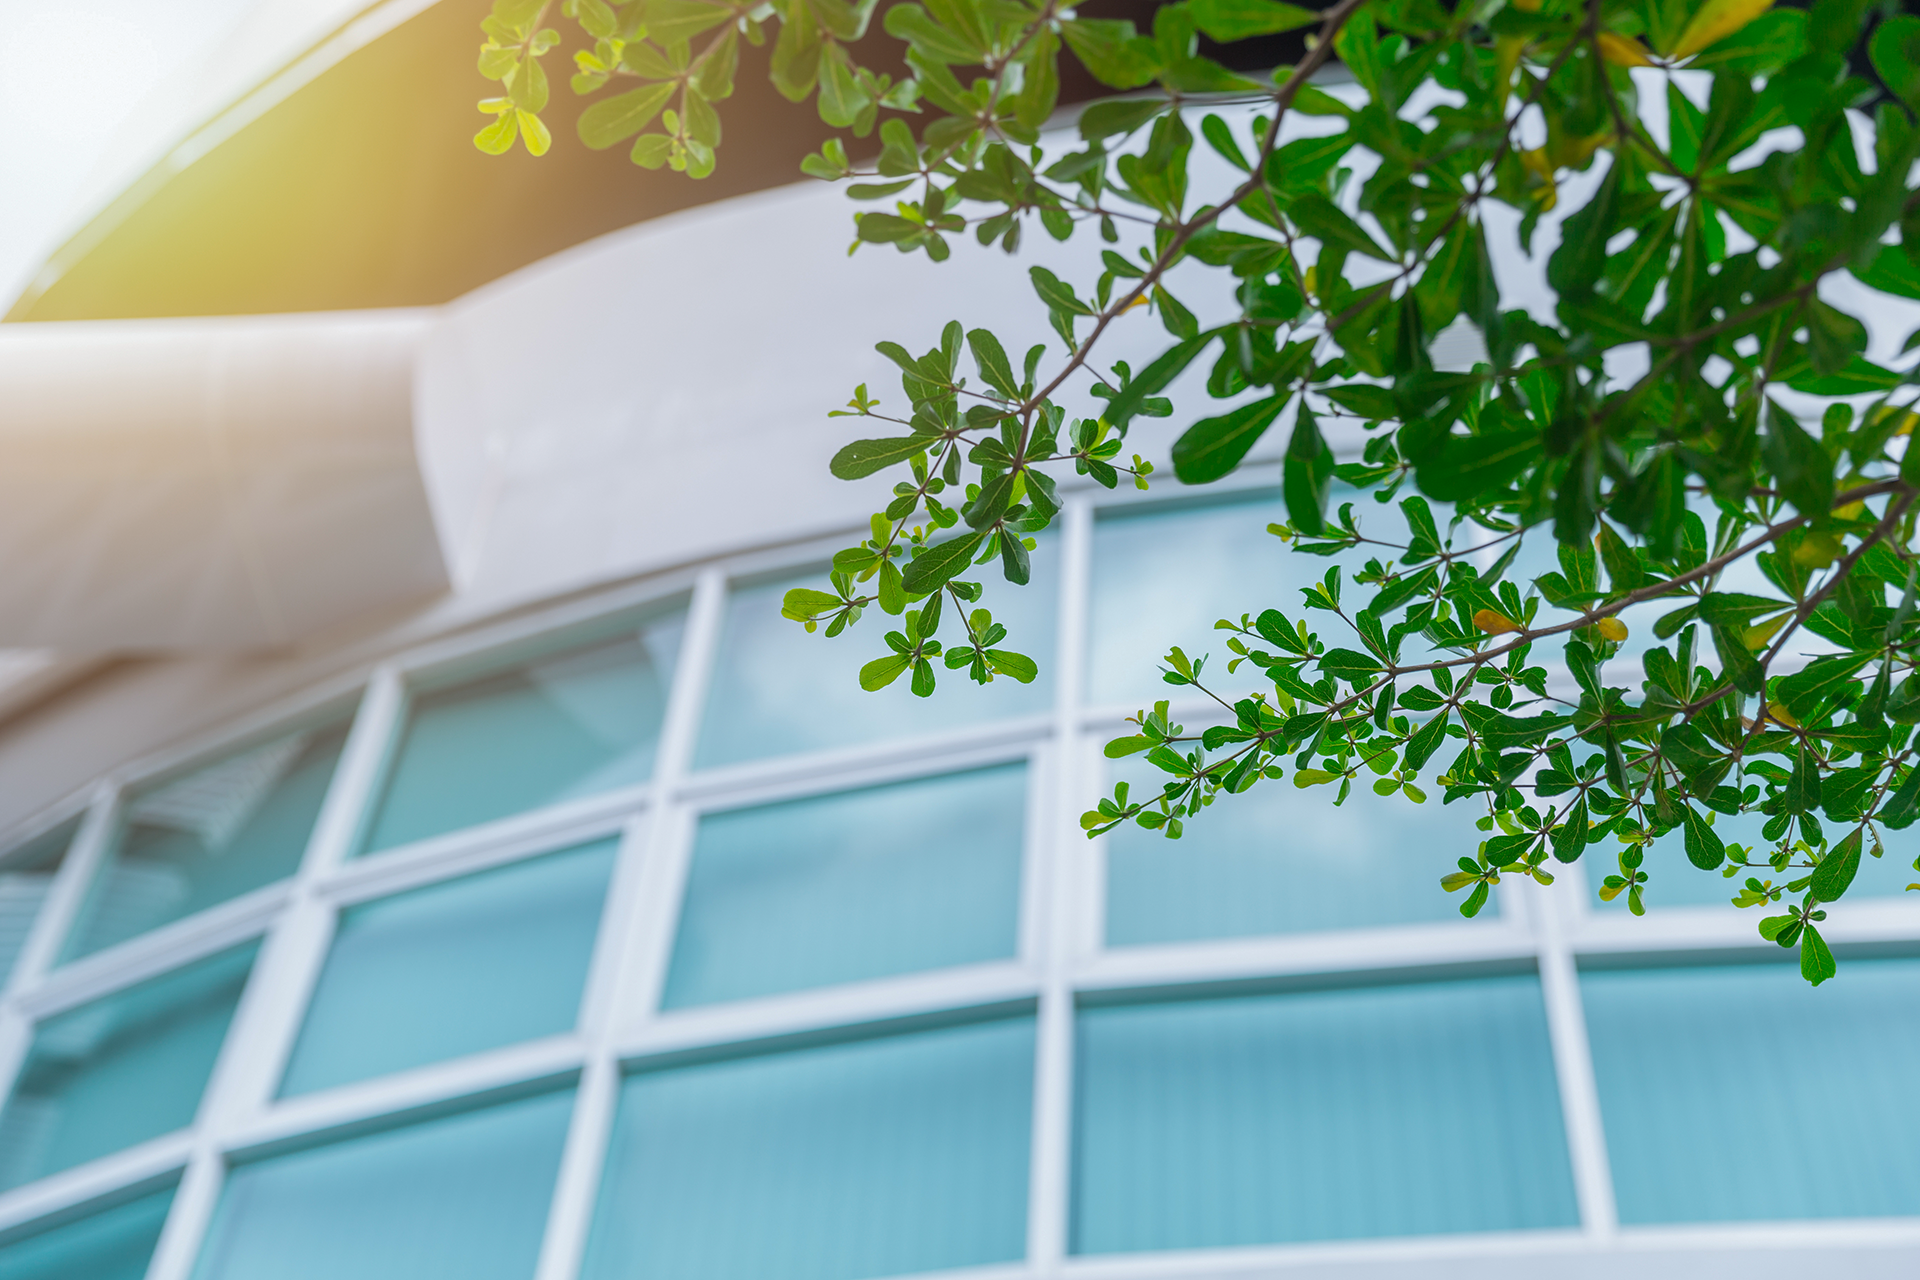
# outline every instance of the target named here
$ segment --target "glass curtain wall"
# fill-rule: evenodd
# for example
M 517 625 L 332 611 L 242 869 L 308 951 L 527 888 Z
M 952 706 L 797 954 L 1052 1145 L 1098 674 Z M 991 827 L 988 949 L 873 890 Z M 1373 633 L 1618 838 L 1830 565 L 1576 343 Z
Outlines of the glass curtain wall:
M 1179 843 L 1133 828 L 1088 843 L 1075 820 L 1115 780 L 1146 781 L 1099 750 L 1135 709 L 1165 697 L 1192 730 L 1215 713 L 1154 677 L 1166 645 L 1214 646 L 1213 622 L 1282 600 L 1320 569 L 1264 534 L 1275 498 L 1255 490 L 1193 503 L 1076 495 L 1037 570 L 1054 580 L 995 603 L 1048 674 L 1032 685 L 947 683 L 955 699 L 867 698 L 852 678 L 877 627 L 833 643 L 777 618 L 777 599 L 819 549 L 796 548 L 790 572 L 736 578 L 723 563 L 639 613 L 625 600 L 592 626 L 527 627 L 383 664 L 352 715 L 289 714 L 283 728 L 170 760 L 0 850 L 0 1275 L 0 1279 L 299 1280 L 344 1276 L 477 1280 L 868 1280 L 926 1272 L 1121 1267 L 1154 1280 L 1192 1275 L 1209 1250 L 1338 1250 L 1390 1239 L 1409 1264 L 1684 1227 L 1735 1232 L 1754 1220 L 1874 1222 L 1920 1216 L 1920 1144 L 1901 1091 L 1920 1050 L 1920 906 L 1883 895 L 1836 983 L 1808 992 L 1707 878 L 1681 876 L 1641 923 L 1594 904 L 1577 869 L 1551 891 L 1510 884 L 1471 922 L 1436 881 L 1484 836 L 1463 807 L 1271 785 L 1192 820 Z M 1780 1033 L 1761 1006 L 1808 1030 L 1804 1046 L 1755 1070 Z

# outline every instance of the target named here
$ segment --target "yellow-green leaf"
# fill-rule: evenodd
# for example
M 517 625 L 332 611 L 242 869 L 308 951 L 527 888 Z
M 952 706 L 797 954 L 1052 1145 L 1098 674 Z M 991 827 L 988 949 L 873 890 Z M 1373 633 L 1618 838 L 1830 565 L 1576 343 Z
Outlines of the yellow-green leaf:
M 1741 29 L 1771 7 L 1772 0 L 1707 0 L 1706 4 L 1696 11 L 1669 52 L 1672 58 L 1679 59 L 1689 57 Z
M 530 154 L 537 157 L 545 154 L 550 147 L 552 139 L 550 131 L 538 115 L 524 109 L 517 109 L 515 113 L 519 126 L 522 140 Z

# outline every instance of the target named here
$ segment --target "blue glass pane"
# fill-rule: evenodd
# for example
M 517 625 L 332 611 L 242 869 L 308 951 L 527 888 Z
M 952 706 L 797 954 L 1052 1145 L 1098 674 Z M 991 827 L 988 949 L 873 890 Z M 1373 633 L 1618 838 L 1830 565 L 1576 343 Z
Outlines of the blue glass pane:
M 1056 540 L 1043 534 L 1032 556 L 1032 582 L 1025 588 L 1006 583 L 996 567 L 980 569 L 988 591 L 982 603 L 1010 630 L 1003 647 L 1035 657 L 1042 674 L 1029 686 L 1002 677 L 983 687 L 935 662 L 940 688 L 934 698 L 913 697 L 906 677 L 873 694 L 860 689 L 856 678 L 861 665 L 875 656 L 882 634 L 900 623 L 871 607 L 850 634 L 831 639 L 780 616 L 781 598 L 794 587 L 831 590 L 824 575 L 736 589 L 731 596 L 696 755 L 696 766 L 707 767 L 776 755 L 929 733 L 1011 717 L 1042 714 L 1051 708 L 1059 549 Z M 950 601 L 940 635 L 945 642 L 960 632 Z
M 706 816 L 700 821 L 678 937 L 663 1002 L 669 1008 L 771 994 L 960 964 L 1010 958 L 1016 955 L 1025 806 L 1025 765 L 1010 766 Z
M 237 1166 L 231 1171 L 194 1275 L 197 1280 L 527 1280 L 533 1276 L 571 1111 L 573 1095 L 569 1090 L 444 1117 Z
M 292 875 L 300 863 L 345 740 L 346 725 L 338 724 L 284 736 L 136 794 L 127 801 L 122 821 L 70 935 L 64 959 L 77 958 Z
M 39 1023 L 15 1090 L 0 1115 L 0 1189 L 12 1187 L 182 1128 L 191 1123 L 245 983 L 257 946 L 251 944 L 198 962 Z
M 0 989 L 5 987 L 78 825 L 78 819 L 66 822 L 0 858 Z
M 1775 963 L 1661 970 L 1583 972 L 1582 993 L 1620 1219 L 1626 1224 L 1920 1214 L 1920 1113 L 1912 1106 L 1912 1075 L 1920 1056 L 1920 960 L 1844 959 L 1838 978 L 1815 989 L 1790 964 Z
M 1485 835 L 1474 826 L 1476 810 L 1465 802 L 1443 807 L 1433 786 L 1425 803 L 1417 806 L 1400 795 L 1381 799 L 1362 784 L 1341 808 L 1333 806 L 1333 787 L 1297 790 L 1288 779 L 1214 805 L 1187 821 L 1178 841 L 1129 823 L 1107 836 L 1107 946 L 1124 946 L 1426 922 L 1459 922 L 1460 894 L 1446 894 L 1438 884 L 1462 856 L 1473 857 Z M 1136 795 L 1155 785 L 1143 769 L 1128 770 Z M 1489 900 L 1476 919 L 1494 918 L 1498 897 Z
M 683 619 L 677 614 L 619 639 L 537 660 L 468 684 L 416 694 L 364 847 L 379 850 L 547 805 L 645 781 L 650 777 Z
M 50 1229 L 0 1244 L 0 1280 L 143 1280 L 174 1194 L 170 1189 L 82 1217 Z
M 1014 1261 L 1024 1257 L 1034 1032 L 1030 1018 L 947 1028 L 635 1074 L 624 1087 L 583 1279 L 671 1277 L 675 1280 L 846 1280 Z
M 350 908 L 344 912 L 282 1085 L 283 1096 L 339 1085 L 573 1029 L 618 842 L 610 839 Z
M 1687 861 L 1682 834 L 1678 830 L 1664 837 L 1648 851 L 1641 869 L 1648 875 L 1643 902 L 1649 910 L 1668 907 L 1716 907 L 1731 915 L 1742 911 L 1730 902 L 1750 875 L 1779 885 L 1806 873 L 1802 870 L 1782 875 L 1763 867 L 1727 878 L 1718 871 L 1702 871 Z M 1854 881 L 1847 891 L 1847 901 L 1873 897 L 1906 897 L 1905 886 L 1919 879 L 1914 870 L 1915 841 L 1908 832 L 1885 832 L 1886 846 L 1880 859 L 1864 854 Z M 1714 830 L 1726 844 L 1744 844 L 1760 862 L 1775 845 L 1763 837 L 1767 816 L 1750 812 L 1736 816 L 1714 814 Z M 1606 876 L 1619 874 L 1616 852 L 1613 846 L 1596 846 L 1583 855 L 1590 890 L 1589 907 L 1600 912 L 1626 912 L 1627 901 L 1624 895 L 1606 903 L 1596 897 Z M 1830 825 L 1830 835 L 1837 837 L 1841 832 Z M 1748 918 L 1756 918 L 1754 909 L 1745 909 Z
M 1287 519 L 1275 494 L 1264 491 L 1238 500 L 1122 508 L 1103 513 L 1094 528 L 1086 699 L 1095 704 L 1147 705 L 1179 693 L 1160 679 L 1163 655 L 1176 644 L 1191 656 L 1214 653 L 1217 677 L 1236 690 L 1257 686 L 1260 672 L 1246 667 L 1233 679 L 1227 678 L 1225 635 L 1214 630 L 1215 621 L 1276 606 L 1295 618 L 1300 614 L 1298 586 L 1310 585 L 1324 573 L 1329 561 L 1292 552 L 1288 545 L 1265 532 L 1268 523 Z
M 1093 1008 L 1080 1013 L 1072 1249 L 1078 1253 L 1107 1253 L 1572 1225 L 1576 1209 L 1538 981 L 1521 976 L 1380 988 L 1234 997 L 1193 1002 Z

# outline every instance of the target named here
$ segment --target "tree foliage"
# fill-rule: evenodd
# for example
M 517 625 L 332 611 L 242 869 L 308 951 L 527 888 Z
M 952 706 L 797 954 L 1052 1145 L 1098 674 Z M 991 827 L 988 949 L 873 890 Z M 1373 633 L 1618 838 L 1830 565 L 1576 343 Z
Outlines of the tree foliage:
M 1329 563 L 1317 586 L 1221 621 L 1228 670 L 1257 669 L 1263 691 L 1236 700 L 1219 692 L 1218 664 L 1174 648 L 1163 678 L 1218 705 L 1217 722 L 1188 733 L 1160 702 L 1106 753 L 1139 754 L 1164 777 L 1158 790 L 1118 788 L 1081 822 L 1091 836 L 1128 821 L 1175 836 L 1208 805 L 1261 785 L 1373 791 L 1484 805 L 1487 840 L 1442 883 L 1473 916 L 1503 875 L 1550 881 L 1554 862 L 1618 858 L 1600 893 L 1644 910 L 1647 847 L 1668 839 L 1729 888 L 1816 984 L 1836 971 L 1819 926 L 1867 857 L 1920 816 L 1920 633 L 1914 536 L 1920 453 L 1907 450 L 1920 368 L 1870 360 L 1866 322 L 1920 296 L 1920 20 L 1853 0 L 1789 10 L 1750 0 L 1342 0 L 1319 13 L 1275 0 L 1183 0 L 1157 9 L 1149 33 L 1047 0 L 926 0 L 887 7 L 881 24 L 910 73 L 897 81 L 856 58 L 878 0 L 565 0 L 589 44 L 574 55 L 582 141 L 700 177 L 712 171 L 742 42 L 772 41 L 773 84 L 858 139 L 879 134 L 868 163 L 832 140 L 803 167 L 862 201 L 855 241 L 943 259 L 964 235 L 1014 251 L 1033 222 L 1050 238 L 1103 237 L 1097 279 L 1029 273 L 1058 342 L 1012 356 L 989 326 L 879 345 L 900 370 L 907 409 L 892 413 L 861 386 L 843 414 L 875 425 L 832 459 L 837 477 L 900 476 L 864 541 L 835 555 L 831 591 L 790 592 L 786 616 L 838 636 L 875 606 L 896 621 L 859 682 L 933 694 L 941 668 L 982 682 L 1037 674 L 985 607 L 977 567 L 1024 585 L 1063 474 L 1146 487 L 1152 467 L 1125 444 L 1137 418 L 1193 418 L 1171 450 L 1178 479 L 1201 485 L 1234 473 L 1269 431 L 1286 436 L 1278 470 L 1289 519 L 1269 531 Z M 540 0 L 497 0 L 479 66 L 504 87 L 480 147 L 546 149 L 544 57 L 562 42 Z M 1296 29 L 1309 32 L 1299 64 L 1252 79 L 1199 51 Z M 1067 55 L 1116 92 L 1042 146 Z M 1167 331 L 1164 349 L 1135 368 L 1098 357 L 1117 320 L 1144 305 Z M 1530 259 L 1543 217 L 1548 308 L 1506 305 L 1495 264 Z M 1434 338 L 1464 317 L 1486 354 L 1468 370 L 1435 367 Z M 1762 844 L 1725 842 L 1715 817 L 1764 814 Z M 1224 161 L 1233 179 L 1196 191 L 1196 140 Z M 1206 278 L 1231 282 L 1231 308 L 1184 304 Z M 1635 651 L 1622 611 L 1664 606 Z M 1211 411 L 1171 400 L 1203 373 Z M 1336 58 L 1351 85 L 1315 81 Z M 1364 441 L 1341 461 L 1328 434 Z

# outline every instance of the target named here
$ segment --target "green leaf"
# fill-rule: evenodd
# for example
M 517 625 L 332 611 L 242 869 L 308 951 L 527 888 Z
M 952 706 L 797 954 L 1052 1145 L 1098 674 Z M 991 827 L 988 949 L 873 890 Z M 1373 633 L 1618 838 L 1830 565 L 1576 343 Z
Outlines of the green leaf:
M 1204 484 L 1213 482 L 1232 472 L 1275 419 L 1291 396 L 1284 393 L 1244 404 L 1225 415 L 1200 420 L 1185 431 L 1172 447 L 1172 459 L 1177 477 L 1185 484 Z
M 518 111 L 509 110 L 500 114 L 495 121 L 477 132 L 473 140 L 476 147 L 484 153 L 491 155 L 501 155 L 510 150 L 518 135 Z
M 1373 422 L 1397 418 L 1398 411 L 1393 395 L 1388 388 L 1356 383 L 1337 386 L 1315 387 L 1315 391 L 1350 412 Z
M 1763 458 L 1774 477 L 1777 487 L 1802 515 L 1821 516 L 1832 508 L 1834 493 L 1834 471 L 1832 461 L 1821 446 L 1790 413 L 1770 403 L 1762 449 Z
M 1798 924 L 1798 917 L 1791 915 L 1762 918 L 1758 925 L 1758 932 L 1763 939 L 1778 943 L 1787 930 Z M 1790 945 L 1790 939 L 1788 943 L 1781 943 L 1781 945 Z
M 1324 531 L 1326 510 L 1335 469 L 1334 454 L 1318 429 L 1314 415 L 1303 404 L 1299 409 L 1283 465 L 1283 490 L 1290 520 L 1305 533 L 1316 536 Z
M 1880 810 L 1880 820 L 1891 829 L 1900 830 L 1912 825 L 1916 817 L 1920 815 L 1920 766 L 1909 769 L 1901 784 Z
M 1087 316 L 1093 315 L 1094 311 L 1077 297 L 1071 288 L 1045 267 L 1033 266 L 1030 270 L 1030 277 L 1037 294 L 1050 309 L 1066 311 L 1076 315 Z
M 1337 679 L 1356 686 L 1371 683 L 1371 678 L 1382 670 L 1379 661 L 1372 656 L 1349 649 L 1337 648 L 1327 652 L 1320 659 L 1321 670 Z
M 1106 758 L 1115 759 L 1138 753 L 1155 745 L 1158 739 L 1138 735 L 1116 738 L 1107 743 L 1103 749 Z
M 1816 898 L 1824 902 L 1835 902 L 1842 896 L 1855 878 L 1861 861 L 1863 829 L 1857 827 L 1831 849 L 1814 870 L 1810 880 L 1809 889 Z
M 1902 383 L 1901 375 L 1869 361 L 1857 354 L 1851 354 L 1834 371 L 1822 374 L 1809 372 L 1794 377 L 1787 382 L 1791 388 L 1809 395 L 1838 396 L 1869 394 L 1891 390 Z
M 1190 0 L 1187 7 L 1199 29 L 1212 39 L 1221 43 L 1230 43 L 1252 37 L 1279 33 L 1319 22 L 1319 15 L 1312 11 L 1275 0 Z
M 903 584 L 907 592 L 914 595 L 924 595 L 944 585 L 968 566 L 987 535 L 982 531 L 964 535 L 933 545 L 911 560 L 903 572 Z
M 1684 845 L 1689 861 L 1700 870 L 1712 870 L 1720 866 L 1725 858 L 1724 843 L 1700 812 L 1691 806 L 1686 806 L 1684 820 Z
M 589 148 L 600 150 L 609 148 L 636 134 L 660 112 L 671 98 L 676 86 L 668 82 L 647 85 L 613 97 L 597 101 L 583 111 L 577 125 L 579 137 Z
M 968 66 L 980 63 L 988 51 L 985 46 L 975 44 L 970 33 L 957 31 L 937 22 L 918 4 L 898 4 L 887 11 L 883 23 L 887 33 L 908 43 L 923 56 L 943 64 Z
M 1152 41 L 1139 37 L 1131 21 L 1076 18 L 1061 25 L 1061 33 L 1069 47 L 1092 75 L 1102 83 L 1116 89 L 1131 89 L 1147 84 L 1160 70 L 1159 56 Z M 1167 106 L 1164 100 L 1150 104 L 1156 109 L 1134 123 L 1108 132 L 1127 132 Z M 1089 133 L 1083 116 L 1082 136 L 1090 139 L 1108 135 Z
M 1828 946 L 1816 928 L 1810 923 L 1805 925 L 1801 941 L 1801 975 L 1812 985 L 1817 986 L 1837 973 L 1837 964 Z
M 1586 798 L 1583 793 L 1568 814 L 1562 824 L 1553 829 L 1550 837 L 1554 858 L 1563 863 L 1572 863 L 1579 858 L 1587 842 L 1590 820 L 1589 808 Z
M 844 602 L 836 595 L 811 589 L 795 588 L 785 593 L 782 604 L 782 616 L 794 621 L 802 621 L 839 609 Z
M 1445 740 L 1445 729 L 1449 717 L 1446 710 L 1428 720 L 1409 738 L 1403 752 L 1403 769 L 1409 775 L 1415 775 Z
M 1550 257 L 1547 271 L 1549 282 L 1562 297 L 1577 300 L 1592 292 L 1605 267 L 1607 242 L 1617 229 L 1615 223 L 1620 203 L 1623 165 L 1613 162 L 1591 201 L 1566 219 L 1563 227 L 1561 244 Z
M 1130 133 L 1149 123 L 1170 109 L 1170 104 L 1164 97 L 1094 103 L 1082 113 L 1078 125 L 1082 137 L 1089 141 L 1100 141 L 1111 136 Z
M 1882 19 L 1869 42 L 1868 53 L 1873 65 L 1890 91 L 1912 105 L 1920 105 L 1920 19 L 1908 14 L 1899 14 Z
M 1110 401 L 1102 418 L 1113 426 L 1124 426 L 1140 411 L 1148 398 L 1158 395 L 1208 346 L 1216 335 L 1209 331 L 1187 340 L 1167 350 L 1132 378 L 1123 390 Z
M 1344 133 L 1297 139 L 1280 146 L 1268 158 L 1265 168 L 1266 180 L 1277 192 L 1299 194 L 1315 190 L 1333 167 L 1354 145 L 1353 135 Z
M 885 613 L 897 616 L 904 611 L 908 602 L 900 570 L 892 559 L 881 560 L 877 586 L 878 602 Z
M 1008 676 L 1023 684 L 1033 682 L 1039 670 L 1034 660 L 1026 655 L 999 649 L 990 649 L 985 651 L 986 662 L 996 673 Z
M 1008 358 L 998 339 L 986 329 L 972 329 L 967 334 L 967 341 L 983 379 L 1008 400 L 1019 400 L 1019 385 L 1016 381 Z
M 1315 193 L 1302 196 L 1288 207 L 1287 214 L 1302 233 L 1319 240 L 1324 245 L 1349 252 L 1356 252 L 1386 262 L 1394 261 L 1393 256 L 1379 246 L 1365 230 L 1324 196 Z
M 841 448 L 834 456 L 829 465 L 830 473 L 841 480 L 859 479 L 923 453 L 938 437 L 914 436 L 855 441 Z
M 1826 655 L 1816 659 L 1800 671 L 1782 679 L 1773 691 L 1775 699 L 1785 704 L 1796 718 L 1806 718 L 1819 703 L 1846 688 L 1853 678 L 1873 657 L 1868 654 Z
M 1856 269 L 1852 272 L 1861 282 L 1881 291 L 1913 299 L 1920 299 L 1920 268 L 1902 247 L 1886 245 L 1878 249 L 1869 265 L 1862 269 Z
M 1543 458 L 1542 434 L 1534 430 L 1524 429 L 1468 437 L 1446 436 L 1437 450 L 1417 467 L 1416 478 L 1421 490 L 1432 498 L 1448 501 L 1474 500 L 1497 492 L 1529 466 Z
M 859 683 L 862 689 L 871 693 L 889 685 L 912 664 L 912 659 L 906 655 L 894 654 L 864 664 L 859 673 Z

